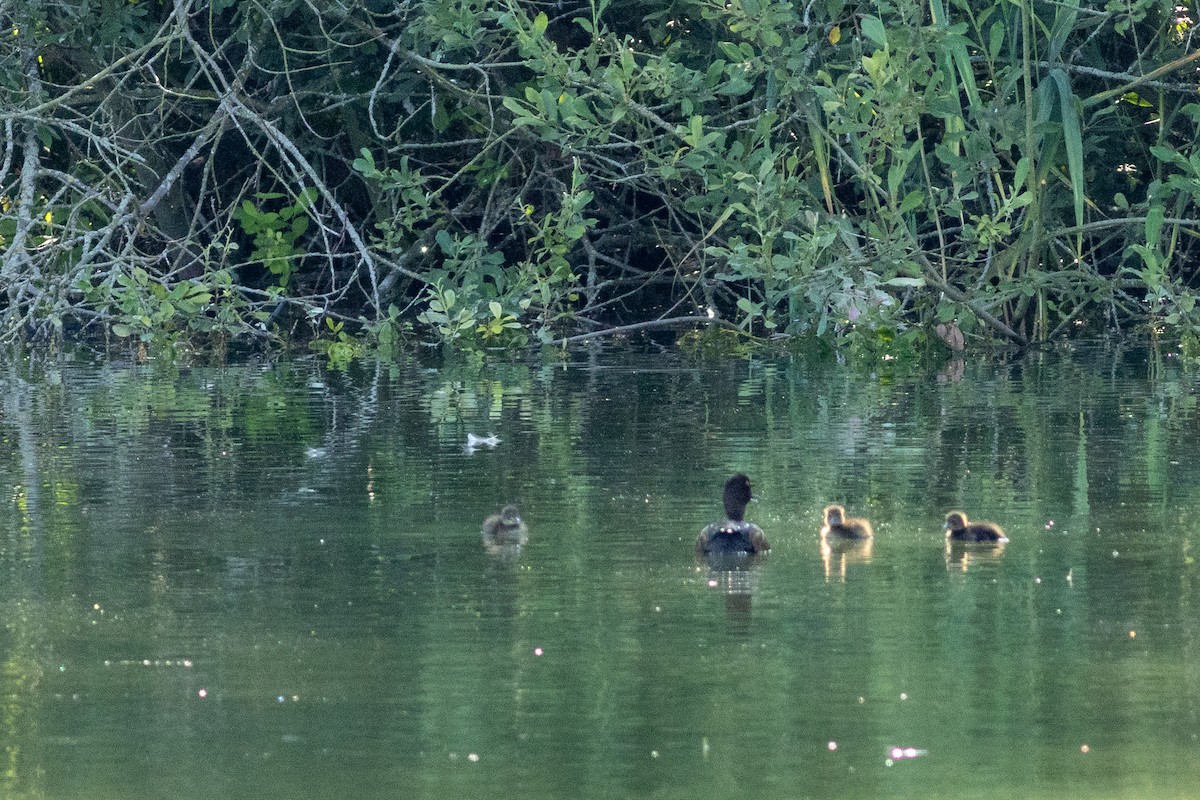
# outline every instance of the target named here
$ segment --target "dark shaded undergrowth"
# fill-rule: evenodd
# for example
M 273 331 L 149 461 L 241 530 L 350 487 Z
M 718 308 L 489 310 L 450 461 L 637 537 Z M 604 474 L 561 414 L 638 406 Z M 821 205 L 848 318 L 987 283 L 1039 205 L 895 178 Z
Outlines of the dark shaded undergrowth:
M 820 339 L 894 357 L 997 340 L 1020 344 L 1115 330 L 1166 331 L 1191 341 L 1196 324 L 1193 254 L 1200 182 L 1192 11 L 1175 3 L 1083 4 L 930 2 L 924 5 L 731 2 L 375 2 L 151 3 L 15 0 L 0 7 L 7 35 L 0 46 L 0 225 L 1 331 L 6 339 L 75 333 L 213 347 L 254 340 L 310 341 L 338 358 L 422 341 L 480 350 L 572 341 L 630 330 L 720 328 L 769 339 Z

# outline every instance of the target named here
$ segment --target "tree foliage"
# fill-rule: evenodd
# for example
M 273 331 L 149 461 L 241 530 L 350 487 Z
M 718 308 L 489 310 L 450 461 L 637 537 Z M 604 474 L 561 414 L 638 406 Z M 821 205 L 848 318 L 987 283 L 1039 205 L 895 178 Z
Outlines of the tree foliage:
M 1197 326 L 1192 255 L 1200 181 L 1193 30 L 1188 8 L 1159 0 L 1104 4 L 930 0 L 925 4 L 825 2 L 568 0 L 558 3 L 433 0 L 406 2 L 5 0 L 0 58 L 0 271 L 4 336 L 96 325 L 119 336 L 228 338 L 346 331 L 325 320 L 360 322 L 359 332 L 391 344 L 407 335 L 474 346 L 506 346 L 609 331 L 622 324 L 713 320 L 757 334 L 837 336 L 875 351 L 921 347 L 939 323 L 942 339 L 958 347 L 964 331 L 1026 343 L 1078 328 L 1150 324 L 1191 335 Z

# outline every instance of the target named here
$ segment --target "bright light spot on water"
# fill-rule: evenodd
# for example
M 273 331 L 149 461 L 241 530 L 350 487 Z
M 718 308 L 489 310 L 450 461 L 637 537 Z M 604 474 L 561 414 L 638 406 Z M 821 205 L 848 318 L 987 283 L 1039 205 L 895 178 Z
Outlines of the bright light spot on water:
M 893 747 L 889 752 L 890 758 L 886 759 L 890 767 L 892 762 L 907 759 L 913 759 L 927 754 L 928 750 L 911 747 L 902 748 L 900 747 Z
M 276 698 L 278 703 L 283 703 L 287 700 L 286 699 L 283 695 L 280 695 Z
M 1136 630 L 1130 630 L 1129 633 L 1129 637 L 1132 638 L 1136 638 L 1137 634 Z
M 659 752 L 656 750 L 652 750 L 650 754 L 652 759 L 656 759 L 659 758 Z
M 468 760 L 474 763 L 479 761 L 479 755 L 475 753 L 469 753 L 468 756 Z
M 207 689 L 201 688 L 197 693 L 200 698 L 205 698 L 209 695 Z
M 836 751 L 838 746 L 836 741 L 830 741 L 827 746 L 830 752 Z
M 1035 582 L 1036 584 L 1040 584 L 1042 581 L 1040 577 L 1035 577 Z
M 1112 556 L 1115 558 L 1119 556 L 1119 551 L 1115 550 L 1113 551 L 1112 552 Z
M 1081 747 L 1081 751 L 1083 754 L 1087 754 L 1090 752 L 1090 748 L 1088 744 L 1083 744 Z
M 907 693 L 901 693 L 899 698 L 903 701 L 908 699 L 908 697 Z
M 542 647 L 536 647 L 534 650 L 534 654 L 539 657 L 543 655 L 544 652 Z
M 708 582 L 708 585 L 710 588 L 714 588 L 718 586 L 718 581 L 714 579 L 710 579 Z

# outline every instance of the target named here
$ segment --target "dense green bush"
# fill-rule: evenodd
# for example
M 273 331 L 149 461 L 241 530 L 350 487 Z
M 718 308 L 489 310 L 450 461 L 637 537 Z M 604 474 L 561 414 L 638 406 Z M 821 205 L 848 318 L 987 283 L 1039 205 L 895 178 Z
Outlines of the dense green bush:
M 1193 31 L 1188 9 L 1168 2 L 946 4 L 727 2 L 348 2 L 330 8 L 289 0 L 163 4 L 109 0 L 14 0 L 0 7 L 6 31 L 0 55 L 0 239 L 3 335 L 48 334 L 81 326 L 152 340 L 313 335 L 328 352 L 348 353 L 352 335 L 394 346 L 408 336 L 466 347 L 509 347 L 613 330 L 626 323 L 717 321 L 759 336 L 836 337 L 867 353 L 912 354 L 941 339 L 1042 340 L 1066 332 L 1133 326 L 1191 336 L 1197 325 L 1192 256 L 1200 182 Z

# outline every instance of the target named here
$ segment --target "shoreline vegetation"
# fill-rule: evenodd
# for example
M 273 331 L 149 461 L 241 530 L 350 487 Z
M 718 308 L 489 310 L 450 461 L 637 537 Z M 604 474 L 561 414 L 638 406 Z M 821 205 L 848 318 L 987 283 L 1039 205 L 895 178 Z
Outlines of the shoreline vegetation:
M 337 360 L 431 343 L 472 350 L 566 344 L 645 330 L 730 331 L 756 340 L 827 341 L 859 353 L 901 359 L 997 344 L 1024 346 L 1060 338 L 1131 332 L 1176 337 L 1195 351 L 1200 179 L 1195 8 L 1174 2 L 1073 3 L 932 1 L 926 4 L 719 2 L 367 2 L 128 2 L 15 0 L 0 9 L 0 341 L 81 336 L 216 349 L 259 342 L 306 342 Z

